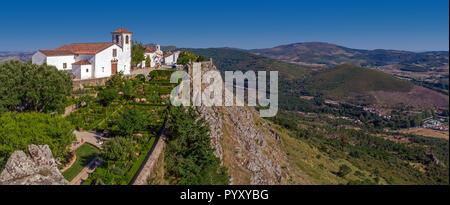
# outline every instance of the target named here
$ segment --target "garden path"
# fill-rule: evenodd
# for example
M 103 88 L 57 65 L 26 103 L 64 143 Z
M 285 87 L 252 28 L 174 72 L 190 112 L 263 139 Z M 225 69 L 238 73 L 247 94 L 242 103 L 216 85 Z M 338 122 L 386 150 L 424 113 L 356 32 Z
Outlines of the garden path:
M 88 177 L 90 173 L 94 172 L 96 167 L 100 166 L 103 162 L 102 160 L 101 160 L 97 157 L 95 157 L 87 166 L 82 169 L 78 175 L 69 182 L 69 185 L 81 185 Z
M 88 143 L 100 149 L 101 149 L 102 143 L 99 142 L 104 141 L 105 141 L 109 138 L 106 138 L 102 137 L 102 133 L 95 132 L 91 131 L 76 131 L 75 129 L 74 134 L 76 135 L 77 141 L 78 142 L 76 147 L 74 147 L 75 150 L 80 146 L 82 145 L 81 141 L 83 140 L 83 141 Z

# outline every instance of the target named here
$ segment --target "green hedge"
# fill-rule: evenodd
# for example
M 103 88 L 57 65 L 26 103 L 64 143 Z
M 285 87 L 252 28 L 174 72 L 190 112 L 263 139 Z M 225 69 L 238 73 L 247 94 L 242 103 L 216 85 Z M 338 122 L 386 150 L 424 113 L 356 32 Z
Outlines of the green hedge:
M 134 162 L 132 166 L 126 173 L 122 181 L 124 184 L 121 183 L 121 185 L 126 185 L 130 183 L 133 178 L 134 177 L 144 161 L 148 153 L 151 149 L 153 146 L 155 141 L 155 137 L 152 137 L 146 145 L 145 148 L 145 152 L 142 152 L 142 153 Z

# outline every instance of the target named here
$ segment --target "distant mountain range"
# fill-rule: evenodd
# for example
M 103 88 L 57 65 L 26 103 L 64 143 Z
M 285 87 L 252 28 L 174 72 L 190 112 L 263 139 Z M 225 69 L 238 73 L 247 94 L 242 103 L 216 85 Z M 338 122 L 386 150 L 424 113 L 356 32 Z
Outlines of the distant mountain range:
M 10 60 L 19 60 L 23 62 L 29 61 L 31 60 L 31 56 L 35 53 L 33 52 L 4 52 L 0 51 L 0 62 Z
M 251 53 L 282 61 L 313 68 L 328 68 L 343 64 L 350 64 L 377 69 L 386 73 L 415 82 L 420 85 L 436 90 L 443 93 L 448 93 L 449 81 L 449 51 L 443 51 L 415 52 L 406 51 L 378 49 L 374 50 L 353 49 L 328 43 L 316 42 L 308 42 L 304 43 L 297 43 L 278 46 L 273 48 L 249 50 Z
M 353 49 L 328 43 L 316 42 L 307 42 L 305 43 L 296 43 L 287 45 L 283 45 L 272 48 L 262 49 L 254 49 L 249 51 L 252 53 L 279 60 L 291 63 L 298 64 L 310 67 L 330 67 L 342 64 L 352 64 L 366 67 L 375 67 L 393 65 L 397 65 L 398 68 L 403 69 L 420 72 L 428 71 L 434 69 L 442 69 L 446 67 L 448 71 L 449 57 L 449 51 L 412 52 L 408 51 L 390 50 L 379 49 L 373 50 Z
M 372 69 L 346 64 L 321 69 L 308 67 L 297 64 L 289 63 L 254 54 L 247 51 L 227 48 L 210 48 L 208 49 L 186 49 L 198 55 L 203 55 L 207 58 L 213 58 L 214 63 L 220 71 L 240 70 L 244 72 L 248 70 L 261 71 L 278 71 L 280 79 L 280 105 L 283 107 L 288 107 L 298 102 L 300 96 L 323 96 L 327 98 L 354 104 L 366 105 L 368 104 L 391 107 L 401 104 L 416 107 L 420 109 L 424 107 L 448 107 L 448 95 L 440 93 L 415 85 L 411 82 L 399 79 L 391 75 Z

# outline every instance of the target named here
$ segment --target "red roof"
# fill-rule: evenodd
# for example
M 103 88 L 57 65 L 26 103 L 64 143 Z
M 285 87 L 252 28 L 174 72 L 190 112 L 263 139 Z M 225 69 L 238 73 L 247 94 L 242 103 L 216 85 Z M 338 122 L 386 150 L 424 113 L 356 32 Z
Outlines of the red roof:
M 40 50 L 40 53 L 41 52 L 48 56 L 57 56 L 66 55 L 81 54 L 92 55 L 96 54 L 113 45 L 115 44 L 113 43 L 75 43 L 73 44 L 65 45 L 55 49 L 51 50 Z
M 75 54 L 95 54 L 115 44 L 113 43 L 76 43 L 67 45 L 54 49 L 55 50 L 68 50 L 74 53 Z
M 154 49 L 150 47 L 146 47 L 146 48 L 145 52 L 148 53 L 152 53 L 156 51 Z
M 118 29 L 110 33 L 128 33 L 132 34 L 132 32 L 125 29 L 121 27 L 121 28 Z
M 91 63 L 87 60 L 82 60 L 78 61 L 74 63 L 71 64 L 73 65 L 90 65 Z
M 61 56 L 68 55 L 72 55 L 74 54 L 70 51 L 66 50 L 38 50 L 47 56 Z

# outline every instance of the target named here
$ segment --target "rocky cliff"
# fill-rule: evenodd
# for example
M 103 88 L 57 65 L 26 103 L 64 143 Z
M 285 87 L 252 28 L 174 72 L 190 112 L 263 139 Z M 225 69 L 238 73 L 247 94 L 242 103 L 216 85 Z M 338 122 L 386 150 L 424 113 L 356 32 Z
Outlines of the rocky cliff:
M 209 107 L 201 105 L 196 109 L 205 117 L 209 124 L 211 132 L 211 140 L 212 146 L 216 149 L 215 155 L 220 158 L 222 162 L 227 169 L 230 176 L 230 184 L 250 184 L 254 185 L 271 184 L 285 184 L 289 177 L 288 175 L 284 173 L 282 167 L 286 167 L 288 163 L 286 154 L 281 150 L 282 142 L 276 131 L 264 120 L 259 117 L 258 113 L 253 107 L 223 106 L 215 106 Z M 210 70 L 217 70 L 215 66 L 210 62 L 203 62 L 201 65 L 202 74 Z M 208 85 L 202 85 L 202 91 L 203 89 Z
M 0 175 L 0 185 L 63 185 L 69 183 L 64 178 L 58 169 L 52 153 L 48 145 L 33 145 L 28 145 L 29 157 L 22 151 L 15 151 L 9 158 L 3 171 Z

